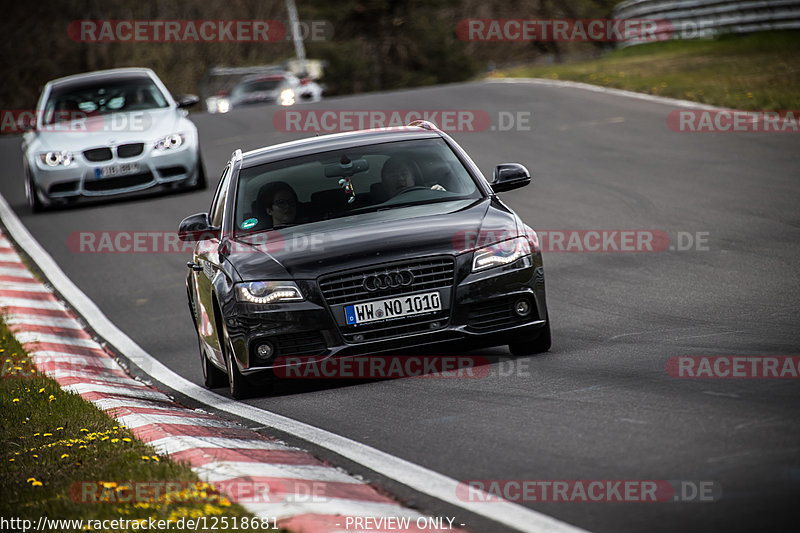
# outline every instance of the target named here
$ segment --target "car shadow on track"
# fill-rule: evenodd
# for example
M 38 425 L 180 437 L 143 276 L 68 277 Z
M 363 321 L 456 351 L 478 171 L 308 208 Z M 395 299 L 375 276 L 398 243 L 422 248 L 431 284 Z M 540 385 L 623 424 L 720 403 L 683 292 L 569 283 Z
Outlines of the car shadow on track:
M 514 374 L 517 368 L 528 368 L 531 360 L 545 358 L 547 354 L 524 357 L 513 357 L 505 346 L 470 351 L 454 348 L 417 350 L 413 355 L 394 354 L 359 356 L 349 358 L 331 359 L 313 367 L 298 367 L 293 370 L 281 372 L 276 376 L 250 378 L 254 398 L 285 397 L 365 385 L 385 381 L 437 379 L 477 379 L 500 375 L 507 377 Z M 216 389 L 219 394 L 230 396 L 224 388 Z

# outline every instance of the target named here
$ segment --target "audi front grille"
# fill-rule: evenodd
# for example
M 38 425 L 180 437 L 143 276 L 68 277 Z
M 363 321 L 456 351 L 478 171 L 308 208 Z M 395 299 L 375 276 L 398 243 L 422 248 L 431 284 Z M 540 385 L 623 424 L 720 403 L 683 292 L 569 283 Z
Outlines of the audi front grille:
M 324 276 L 319 279 L 319 285 L 327 304 L 333 305 L 394 296 L 427 290 L 432 290 L 452 286 L 454 279 L 454 259 L 447 257 L 439 257 L 430 259 L 411 262 L 393 263 L 382 265 L 376 265 L 353 271 Z

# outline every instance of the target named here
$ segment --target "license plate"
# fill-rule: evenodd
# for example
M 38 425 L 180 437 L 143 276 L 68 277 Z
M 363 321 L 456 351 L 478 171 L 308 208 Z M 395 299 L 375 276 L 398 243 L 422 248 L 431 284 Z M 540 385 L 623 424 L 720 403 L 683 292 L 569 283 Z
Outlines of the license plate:
M 113 165 L 102 167 L 97 167 L 95 170 L 95 175 L 97 179 L 103 178 L 114 177 L 138 173 L 139 171 L 139 163 L 122 163 L 124 164 Z
M 362 324 L 382 320 L 418 315 L 441 310 L 441 299 L 438 292 L 431 292 L 375 301 L 359 304 L 350 305 L 344 307 L 347 325 Z

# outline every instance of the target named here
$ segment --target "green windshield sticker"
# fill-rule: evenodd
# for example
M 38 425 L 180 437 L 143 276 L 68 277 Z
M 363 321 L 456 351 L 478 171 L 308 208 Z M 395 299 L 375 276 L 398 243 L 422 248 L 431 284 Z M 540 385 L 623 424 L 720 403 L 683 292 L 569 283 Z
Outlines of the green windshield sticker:
M 241 225 L 242 230 L 243 229 L 249 229 L 253 227 L 258 223 L 258 219 L 254 218 L 252 218 L 245 220 Z

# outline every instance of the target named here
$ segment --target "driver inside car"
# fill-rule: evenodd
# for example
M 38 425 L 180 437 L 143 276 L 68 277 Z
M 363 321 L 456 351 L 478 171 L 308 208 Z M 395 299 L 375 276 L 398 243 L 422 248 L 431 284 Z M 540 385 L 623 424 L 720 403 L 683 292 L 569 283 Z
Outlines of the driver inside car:
M 389 197 L 393 197 L 407 189 L 420 186 L 416 178 L 416 174 L 414 166 L 410 161 L 396 157 L 390 157 L 384 164 L 381 171 L 381 179 L 385 190 Z M 429 187 L 433 190 L 445 191 L 445 188 L 438 184 Z

